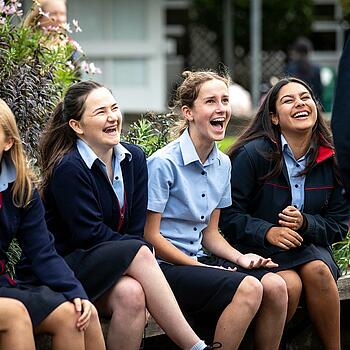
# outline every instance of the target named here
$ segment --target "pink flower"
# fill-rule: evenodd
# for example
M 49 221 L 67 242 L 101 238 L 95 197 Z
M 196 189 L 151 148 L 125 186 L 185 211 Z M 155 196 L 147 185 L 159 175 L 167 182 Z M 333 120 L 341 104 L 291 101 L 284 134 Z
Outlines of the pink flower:
M 82 30 L 80 26 L 79 25 L 78 20 L 74 19 L 73 18 L 72 22 L 75 28 L 75 32 L 82 32 Z
M 89 65 L 85 60 L 81 62 L 81 66 L 82 70 L 86 73 L 89 73 Z
M 6 15 L 11 15 L 15 13 L 16 13 L 16 6 L 14 5 L 6 5 L 8 6 L 4 6 L 3 10 Z
M 72 62 L 72 60 L 71 62 L 70 60 L 66 62 L 67 67 L 72 70 L 76 69 L 75 68 L 75 67 Z
M 7 20 L 3 17 L 0 17 L 0 25 L 4 25 L 6 21 Z
M 77 41 L 73 40 L 71 40 L 71 42 L 76 51 L 80 52 L 80 53 L 84 54 L 84 52 L 81 46 Z
M 62 26 L 62 28 L 68 32 L 68 33 L 72 33 L 72 29 L 71 31 L 70 24 L 68 23 L 63 23 Z
M 40 6 L 38 9 L 40 15 L 44 17 L 49 18 L 49 12 L 44 12 Z
M 102 72 L 102 70 L 100 68 L 96 67 L 94 63 L 92 61 L 89 66 L 90 70 L 91 73 L 94 74 L 101 74 Z

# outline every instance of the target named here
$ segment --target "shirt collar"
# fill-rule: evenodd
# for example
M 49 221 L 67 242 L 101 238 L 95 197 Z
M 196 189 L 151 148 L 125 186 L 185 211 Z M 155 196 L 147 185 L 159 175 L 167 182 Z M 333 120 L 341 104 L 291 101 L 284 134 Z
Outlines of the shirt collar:
M 180 145 L 180 149 L 184 165 L 187 165 L 191 163 L 196 161 L 200 162 L 200 160 L 194 145 L 191 138 L 189 134 L 188 127 L 179 138 Z M 208 165 L 210 164 L 217 159 L 220 160 L 219 158 L 218 149 L 216 143 L 215 143 L 213 148 L 206 161 L 204 165 Z
M 8 187 L 9 183 L 11 183 L 15 181 L 16 177 L 16 170 L 14 165 L 11 159 L 5 155 L 4 154 L 2 161 L 1 160 L 0 186 L 0 192 L 5 191 Z
M 92 166 L 96 159 L 99 159 L 102 163 L 104 162 L 100 159 L 98 157 L 95 153 L 87 143 L 81 139 L 77 139 L 77 148 L 80 155 L 85 163 L 90 170 Z M 132 154 L 121 144 L 119 143 L 113 147 L 113 151 L 114 155 L 119 162 L 120 163 L 126 156 L 130 162 L 132 158 Z
M 294 155 L 288 143 L 283 134 L 281 134 L 281 142 L 282 152 L 286 154 L 287 154 L 294 159 L 295 159 Z M 301 161 L 307 158 L 312 151 L 314 149 L 311 147 L 309 147 L 308 151 L 299 159 L 295 161 Z

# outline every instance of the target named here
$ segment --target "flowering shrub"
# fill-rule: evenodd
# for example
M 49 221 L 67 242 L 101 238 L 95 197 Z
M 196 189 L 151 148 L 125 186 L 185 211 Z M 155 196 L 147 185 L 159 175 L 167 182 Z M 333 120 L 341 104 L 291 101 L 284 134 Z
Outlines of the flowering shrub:
M 68 35 L 72 32 L 71 25 L 66 24 L 59 28 L 51 27 L 43 29 L 38 26 L 34 27 L 25 26 L 21 18 L 23 14 L 20 1 L 14 0 L 0 0 L 0 96 L 9 106 L 14 113 L 21 136 L 28 156 L 34 164 L 37 158 L 37 145 L 44 125 L 56 104 L 70 84 L 78 80 L 80 76 L 79 67 L 80 62 L 85 58 L 81 46 Z M 9 266 L 10 274 L 14 274 L 14 263 L 20 257 L 20 250 L 15 240 L 11 246 L 8 254 L 10 262 Z M 88 73 L 96 73 L 100 70 L 92 64 L 85 63 L 84 71 Z M 74 19 L 72 27 L 75 32 L 81 31 L 78 22 Z M 39 8 L 39 15 L 43 16 L 47 15 Z M 35 7 L 39 4 L 33 0 Z
M 37 158 L 37 145 L 43 126 L 54 107 L 67 88 L 80 77 L 79 64 L 85 58 L 81 46 L 68 35 L 72 32 L 70 24 L 66 24 L 61 27 L 49 27 L 44 29 L 37 27 L 26 27 L 21 20 L 22 12 L 20 2 L 16 0 L 0 1 L 0 97 L 5 100 L 15 114 L 17 122 L 27 153 L 32 160 Z M 83 63 L 89 65 L 83 69 L 88 73 L 98 73 L 99 69 L 92 64 Z M 81 31 L 78 22 L 74 19 L 72 28 L 77 32 Z M 39 8 L 40 16 L 49 16 Z M 38 5 L 34 0 L 34 6 Z

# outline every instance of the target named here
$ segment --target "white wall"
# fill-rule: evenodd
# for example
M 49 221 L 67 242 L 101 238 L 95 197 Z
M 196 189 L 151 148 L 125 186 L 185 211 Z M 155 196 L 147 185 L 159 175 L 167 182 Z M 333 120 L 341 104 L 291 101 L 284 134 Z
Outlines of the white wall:
M 165 15 L 162 0 L 69 0 L 68 5 L 69 20 L 77 18 L 84 32 L 74 35 L 75 39 L 81 44 L 89 59 L 102 69 L 102 75 L 96 75 L 92 78 L 103 83 L 112 90 L 118 101 L 123 112 L 136 113 L 150 111 L 164 111 L 166 91 L 165 76 L 166 55 L 165 48 Z

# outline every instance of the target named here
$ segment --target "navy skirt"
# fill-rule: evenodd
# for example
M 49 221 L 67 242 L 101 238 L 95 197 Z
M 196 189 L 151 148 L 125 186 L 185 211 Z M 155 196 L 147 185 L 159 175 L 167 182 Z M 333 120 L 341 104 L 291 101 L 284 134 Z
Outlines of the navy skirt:
M 41 323 L 49 314 L 61 304 L 67 301 L 64 295 L 60 293 L 52 291 L 49 287 L 45 286 L 37 286 L 22 284 L 17 284 L 16 286 L 0 287 L 0 297 L 4 297 L 16 299 L 20 301 L 24 304 L 27 309 L 34 327 Z
M 94 302 L 115 285 L 119 279 L 123 276 L 139 250 L 144 245 L 148 246 L 152 251 L 152 246 L 143 241 L 130 239 L 131 240 L 111 241 L 100 243 L 89 249 L 78 249 L 64 257 L 67 263 L 74 272 L 76 277 L 82 284 L 90 300 Z
M 209 316 L 209 319 L 217 320 L 223 311 L 232 300 L 242 280 L 249 275 L 260 279 L 270 271 L 262 270 L 247 270 L 239 267 L 240 271 L 232 271 L 202 266 L 192 266 L 188 265 L 184 266 L 174 265 L 162 262 L 160 266 L 183 312 L 188 316 L 192 317 L 197 320 Z M 198 260 L 209 265 L 223 266 L 224 259 L 203 257 Z M 228 264 L 224 267 L 236 267 L 236 265 L 225 260 Z
M 335 280 L 339 279 L 340 273 L 339 268 L 335 262 L 329 247 L 317 246 L 313 244 L 309 244 L 307 245 L 303 245 L 297 248 L 291 249 L 287 251 L 283 251 L 275 253 L 269 256 L 275 263 L 279 264 L 279 267 L 271 269 L 272 272 L 276 272 L 281 271 L 292 269 L 296 269 L 300 266 L 309 262 L 317 260 L 323 261 L 329 268 Z

